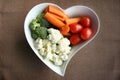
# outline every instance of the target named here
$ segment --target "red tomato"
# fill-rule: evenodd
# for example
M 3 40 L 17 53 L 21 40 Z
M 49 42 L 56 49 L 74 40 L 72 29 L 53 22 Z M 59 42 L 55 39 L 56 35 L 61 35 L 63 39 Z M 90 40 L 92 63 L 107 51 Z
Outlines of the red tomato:
M 72 33 L 76 33 L 80 32 L 83 28 L 83 26 L 79 24 L 71 24 L 70 26 L 70 30 Z
M 87 40 L 91 37 L 93 32 L 92 32 L 91 28 L 87 28 L 89 27 L 85 28 L 81 31 L 80 35 L 83 40 Z
M 70 36 L 70 43 L 73 45 L 79 44 L 81 42 L 81 38 L 80 38 L 79 34 L 74 34 Z
M 90 27 L 91 21 L 89 17 L 84 17 L 81 19 L 81 23 L 83 27 Z

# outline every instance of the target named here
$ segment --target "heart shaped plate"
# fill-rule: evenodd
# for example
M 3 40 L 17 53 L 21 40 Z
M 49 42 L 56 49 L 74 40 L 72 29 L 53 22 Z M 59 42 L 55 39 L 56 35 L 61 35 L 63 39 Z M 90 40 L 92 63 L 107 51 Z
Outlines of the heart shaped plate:
M 34 52 L 43 63 L 44 63 L 51 69 L 58 74 L 62 76 L 64 76 L 66 69 L 67 66 L 72 57 L 82 48 L 92 41 L 98 33 L 100 28 L 100 23 L 99 18 L 95 12 L 96 11 L 94 11 L 88 7 L 80 5 L 73 6 L 66 9 L 63 9 L 57 5 L 52 3 L 42 3 L 40 4 L 39 4 L 33 7 L 28 13 L 25 19 L 24 26 L 24 30 L 26 38 L 30 46 Z M 85 41 L 82 43 L 72 47 L 71 54 L 69 55 L 69 59 L 65 62 L 64 62 L 62 66 L 56 66 L 46 59 L 43 59 L 41 55 L 39 54 L 37 49 L 34 46 L 33 40 L 31 36 L 31 31 L 30 33 L 29 25 L 33 18 L 34 19 L 35 19 L 37 15 L 43 11 L 48 5 L 52 5 L 57 7 L 65 12 L 69 17 L 80 16 L 88 16 L 90 17 L 93 24 L 92 25 L 93 35 L 89 40 Z

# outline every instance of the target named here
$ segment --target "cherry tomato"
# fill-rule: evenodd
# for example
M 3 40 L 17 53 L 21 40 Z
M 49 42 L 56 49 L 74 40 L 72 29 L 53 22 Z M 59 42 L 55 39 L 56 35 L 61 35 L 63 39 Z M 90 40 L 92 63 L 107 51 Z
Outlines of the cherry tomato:
M 90 27 L 91 21 L 89 17 L 84 17 L 81 19 L 81 23 L 83 27 Z
M 70 30 L 72 33 L 76 33 L 80 32 L 83 28 L 83 26 L 79 24 L 71 24 L 70 26 Z
M 70 37 L 70 43 L 73 45 L 79 44 L 81 42 L 81 38 L 80 38 L 79 34 L 72 34 Z
M 81 31 L 80 35 L 83 40 L 87 40 L 91 37 L 93 32 L 92 32 L 91 28 L 87 28 L 89 27 L 85 28 Z

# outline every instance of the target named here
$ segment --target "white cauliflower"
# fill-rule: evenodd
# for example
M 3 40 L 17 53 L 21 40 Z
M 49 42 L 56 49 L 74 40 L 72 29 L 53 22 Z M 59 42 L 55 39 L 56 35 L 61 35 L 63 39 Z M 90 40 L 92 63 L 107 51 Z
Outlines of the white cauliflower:
M 39 54 L 43 56 L 43 58 L 46 58 L 51 61 L 56 65 L 58 66 L 62 65 L 64 61 L 68 60 L 68 56 L 70 52 L 71 48 L 69 45 L 70 45 L 70 41 L 66 38 L 64 38 L 62 34 L 61 34 L 59 30 L 53 28 L 49 28 L 51 29 L 48 29 L 48 34 L 49 32 L 48 39 L 43 39 L 39 38 L 35 40 L 34 45 L 36 49 L 38 49 Z
M 49 28 L 51 29 L 48 29 L 48 34 L 49 32 L 48 39 L 52 41 L 52 43 L 57 43 L 63 36 L 60 32 L 60 31 L 53 28 Z
M 64 61 L 68 60 L 68 55 L 66 54 L 64 54 L 59 57 Z
M 62 39 L 58 41 L 58 48 L 57 46 L 58 51 L 64 53 L 62 54 L 66 54 L 70 53 L 71 46 L 70 48 L 69 44 L 70 46 L 70 41 L 66 38 L 62 38 Z
M 47 45 L 46 43 L 46 50 L 47 56 L 46 57 L 51 60 L 53 56 L 52 55 L 52 46 L 51 48 L 52 43 L 49 41 Z
M 58 66 L 61 65 L 62 65 L 63 61 L 60 59 L 58 55 L 54 54 L 53 56 L 53 60 L 54 64 Z
M 56 44 L 52 44 L 51 46 L 52 48 L 52 52 L 55 53 L 56 53 Z
M 40 38 L 39 38 L 35 40 L 34 45 L 36 49 L 41 49 L 43 47 L 42 43 L 42 39 Z
M 42 48 L 38 50 L 39 54 L 43 56 L 45 56 L 46 55 L 45 48 Z
M 70 41 L 66 38 L 63 38 L 59 40 L 58 43 L 59 45 L 68 46 L 70 45 Z

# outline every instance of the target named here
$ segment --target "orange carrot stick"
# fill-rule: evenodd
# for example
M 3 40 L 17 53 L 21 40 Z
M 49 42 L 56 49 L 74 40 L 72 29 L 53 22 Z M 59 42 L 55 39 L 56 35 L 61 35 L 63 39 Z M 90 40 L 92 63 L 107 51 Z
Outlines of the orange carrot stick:
M 51 13 L 51 15 L 58 19 L 62 21 L 65 21 L 65 19 L 61 17 Z
M 68 37 L 68 36 L 72 35 L 69 33 L 65 33 L 61 31 L 61 34 Z
M 63 11 L 56 7 L 51 5 L 49 5 L 47 11 L 59 16 L 66 19 L 67 18 L 69 17 L 63 12 Z
M 58 28 L 61 28 L 66 25 L 61 21 L 52 15 L 51 13 L 47 12 L 44 16 L 49 22 Z
M 76 23 L 77 23 L 82 19 L 79 17 L 77 18 L 70 18 L 65 20 L 66 24 L 70 25 Z
M 70 36 L 70 32 L 69 34 L 70 29 L 69 25 L 66 25 L 60 29 L 60 32 L 65 36 Z

